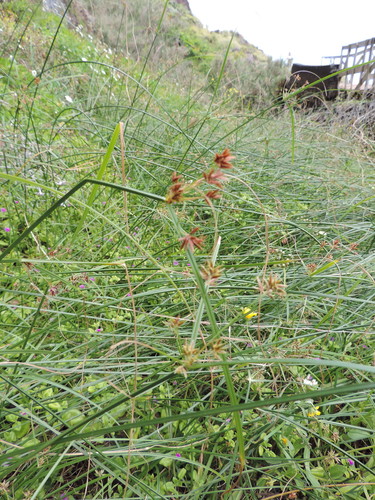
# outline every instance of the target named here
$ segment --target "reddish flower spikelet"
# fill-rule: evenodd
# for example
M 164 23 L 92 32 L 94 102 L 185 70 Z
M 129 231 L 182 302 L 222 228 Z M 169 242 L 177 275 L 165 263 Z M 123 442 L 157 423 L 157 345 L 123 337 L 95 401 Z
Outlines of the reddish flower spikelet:
M 233 155 L 232 157 L 228 148 L 226 148 L 223 152 L 222 154 L 216 154 L 214 160 L 214 161 L 220 168 L 229 169 L 233 167 L 233 165 L 229 162 L 235 158 Z
M 174 172 L 171 177 L 172 183 L 172 184 L 169 188 L 166 198 L 166 202 L 169 203 L 175 203 L 183 201 L 183 195 L 185 187 L 184 183 L 178 181 L 183 177 L 180 175 L 176 173 L 178 172 Z
M 176 203 L 184 200 L 183 199 L 184 187 L 182 183 L 177 182 L 170 186 L 168 193 L 166 197 L 166 202 L 169 203 Z
M 179 238 L 179 240 L 181 243 L 181 249 L 189 249 L 194 252 L 194 248 L 197 247 L 198 249 L 202 249 L 202 244 L 204 240 L 203 236 L 200 238 L 194 235 L 199 229 L 200 228 L 195 228 L 191 230 L 191 232 L 183 237 Z
M 221 154 L 216 154 L 214 160 L 219 169 L 212 168 L 206 173 L 192 183 L 185 183 L 181 175 L 174 171 L 171 177 L 172 183 L 168 190 L 165 200 L 169 204 L 198 199 L 203 198 L 210 205 L 210 199 L 218 199 L 222 196 L 218 190 L 212 190 L 202 195 L 201 191 L 197 191 L 198 186 L 203 182 L 214 185 L 222 190 L 223 184 L 221 184 L 229 179 L 224 174 L 220 169 L 229 169 L 234 166 L 229 162 L 235 158 L 230 152 L 227 147 Z M 190 191 L 193 195 L 188 198 L 185 195 Z
M 176 173 L 178 172 L 174 172 L 171 177 L 172 181 L 173 184 L 178 182 L 182 177 L 183 176 Z
M 205 198 L 208 204 L 208 199 L 219 199 L 221 198 L 221 194 L 219 190 L 214 190 L 210 191 L 209 190 L 206 194 L 205 192 Z
M 212 169 L 207 173 L 204 173 L 203 175 L 206 182 L 210 184 L 216 185 L 217 187 L 222 188 L 222 186 L 221 182 L 226 182 L 227 178 L 224 173 L 220 170 L 216 170 Z

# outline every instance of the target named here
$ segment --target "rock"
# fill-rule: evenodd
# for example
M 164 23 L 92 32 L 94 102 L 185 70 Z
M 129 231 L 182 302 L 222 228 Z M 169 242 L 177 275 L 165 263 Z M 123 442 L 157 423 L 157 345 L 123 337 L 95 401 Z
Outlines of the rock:
M 75 28 L 84 25 L 88 31 L 93 31 L 92 21 L 91 17 L 88 11 L 81 2 L 73 2 L 65 18 L 69 26 Z M 42 8 L 45 11 L 51 12 L 61 17 L 64 13 L 68 4 L 68 0 L 43 0 Z
M 175 2 L 185 6 L 189 11 L 190 13 L 191 11 L 190 6 L 188 0 L 174 0 Z
M 43 10 L 51 12 L 57 15 L 61 16 L 63 15 L 66 8 L 66 6 L 63 0 L 43 0 Z

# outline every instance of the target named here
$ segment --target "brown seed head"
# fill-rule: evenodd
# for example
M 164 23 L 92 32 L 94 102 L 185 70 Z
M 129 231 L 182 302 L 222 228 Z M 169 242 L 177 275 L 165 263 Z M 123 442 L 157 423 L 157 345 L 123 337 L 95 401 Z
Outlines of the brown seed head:
M 177 174 L 177 172 L 174 172 L 171 177 L 172 181 L 173 184 L 178 182 L 181 177 L 182 179 L 182 175 Z
M 221 197 L 221 193 L 217 190 L 211 190 L 213 191 L 208 191 L 205 195 L 206 202 L 209 204 L 209 199 L 220 199 Z
M 185 344 L 183 347 L 183 359 L 181 365 L 179 366 L 175 369 L 175 373 L 182 374 L 186 377 L 187 377 L 187 369 L 191 367 L 198 359 L 199 351 L 199 349 L 197 349 L 191 344 Z
M 283 284 L 278 276 L 271 273 L 267 279 L 260 280 L 259 276 L 257 279 L 258 286 L 256 289 L 262 294 L 267 295 L 272 298 L 275 294 L 283 298 L 286 294 L 285 290 L 286 286 Z
M 287 496 L 288 500 L 294 500 L 298 498 L 296 493 L 295 492 L 291 492 L 288 496 L 288 498 Z
M 308 263 L 310 264 L 306 264 L 308 265 L 306 266 L 309 273 L 313 273 L 317 268 L 317 264 L 315 263 Z
M 340 439 L 340 435 L 338 431 L 334 431 L 332 434 L 331 439 L 332 437 L 332 439 L 335 443 L 339 441 Z
M 186 379 L 187 377 L 187 372 L 186 368 L 182 365 L 180 365 L 175 369 L 174 373 L 183 375 Z
M 233 167 L 233 165 L 229 162 L 235 158 L 233 155 L 232 157 L 228 148 L 226 148 L 223 152 L 222 154 L 216 154 L 214 160 L 214 161 L 220 168 L 229 169 Z
M 221 338 L 218 338 L 212 345 L 212 350 L 215 358 L 220 359 L 220 354 L 225 353 L 225 346 Z
M 170 203 L 175 203 L 183 201 L 184 186 L 182 183 L 176 182 L 171 186 L 170 187 L 166 197 L 166 202 L 172 204 Z
M 220 170 L 216 170 L 212 169 L 207 173 L 204 173 L 203 176 L 206 182 L 210 184 L 216 185 L 217 187 L 222 188 L 222 186 L 221 182 L 226 182 L 227 178 L 224 173 Z
M 169 324 L 172 328 L 177 328 L 185 323 L 184 322 L 184 321 L 179 318 L 181 317 L 175 317 L 170 319 Z
M 204 240 L 203 236 L 200 238 L 193 235 L 200 229 L 198 228 L 193 228 L 190 233 L 185 235 L 185 236 L 178 239 L 181 243 L 181 249 L 187 249 L 189 248 L 192 252 L 193 251 L 196 246 L 198 249 L 202 249 L 202 244 Z
M 219 266 L 214 266 L 214 265 L 211 261 L 207 261 L 201 268 L 201 275 L 204 280 L 209 284 L 211 285 L 215 283 L 217 279 L 221 276 L 222 268 Z
M 10 492 L 10 483 L 6 481 L 2 481 L 0 484 L 0 493 L 6 495 Z

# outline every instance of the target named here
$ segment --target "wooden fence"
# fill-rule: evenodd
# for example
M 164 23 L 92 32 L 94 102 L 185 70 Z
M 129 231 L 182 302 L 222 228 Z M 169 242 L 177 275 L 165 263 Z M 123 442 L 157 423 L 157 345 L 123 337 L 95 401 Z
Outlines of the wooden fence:
M 339 88 L 356 91 L 375 91 L 375 38 L 371 38 L 363 41 L 342 47 L 341 56 L 329 56 L 324 58 L 330 60 L 330 64 L 339 64 L 341 69 L 351 68 L 352 66 L 361 65 L 355 68 L 349 69 L 343 73 L 340 82 Z

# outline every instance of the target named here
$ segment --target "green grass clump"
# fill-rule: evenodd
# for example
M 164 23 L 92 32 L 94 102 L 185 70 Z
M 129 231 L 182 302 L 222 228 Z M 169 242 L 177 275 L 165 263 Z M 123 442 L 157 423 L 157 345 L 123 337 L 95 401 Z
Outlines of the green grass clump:
M 6 35 L 1 45 L 0 88 L 2 159 L 0 173 L 0 289 L 0 393 L 0 496 L 5 499 L 162 498 L 216 499 L 275 498 L 347 499 L 370 498 L 375 495 L 374 452 L 374 234 L 373 227 L 374 173 L 371 151 L 345 131 L 315 122 L 300 112 L 265 107 L 248 114 L 225 82 L 232 62 L 229 43 L 219 63 L 212 60 L 213 81 L 202 79 L 199 64 L 189 65 L 192 77 L 181 84 L 174 60 L 157 72 L 151 52 L 138 58 L 97 40 L 80 28 L 78 32 L 59 25 L 59 18 L 10 1 L 3 6 L 0 27 Z M 171 12 L 150 12 L 152 40 L 164 42 Z M 140 1 L 135 26 L 139 27 L 147 5 Z M 196 36 L 203 60 L 207 41 Z

